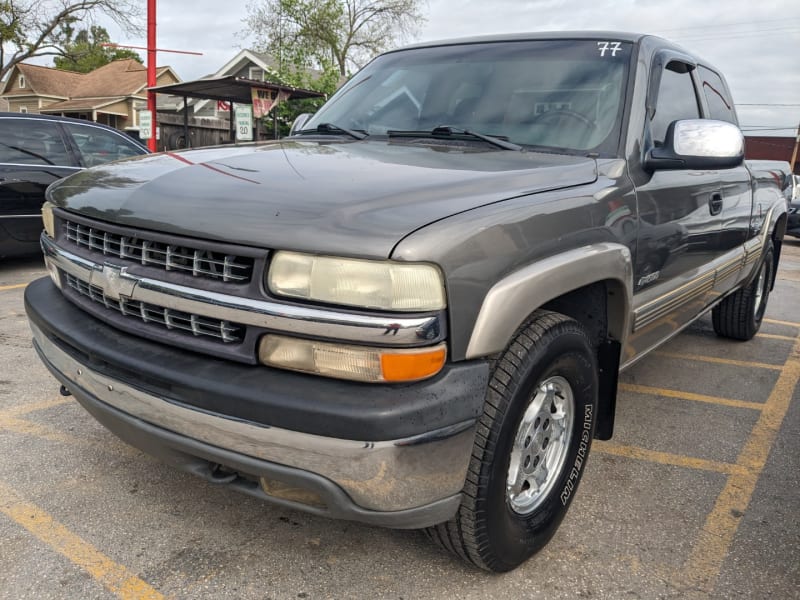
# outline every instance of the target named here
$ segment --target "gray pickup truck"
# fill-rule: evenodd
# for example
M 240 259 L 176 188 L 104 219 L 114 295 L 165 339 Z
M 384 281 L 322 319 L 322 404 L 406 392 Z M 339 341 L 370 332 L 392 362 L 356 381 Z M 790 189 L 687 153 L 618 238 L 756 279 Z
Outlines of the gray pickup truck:
M 612 436 L 618 373 L 711 309 L 717 334 L 738 340 L 752 339 L 761 323 L 778 262 L 787 218 L 786 200 L 773 174 L 743 161 L 743 140 L 727 85 L 712 65 L 652 35 L 588 33 L 514 35 L 424 44 L 382 54 L 351 79 L 316 114 L 297 123 L 290 137 L 274 142 L 152 155 L 81 171 L 49 188 L 41 240 L 50 277 L 30 284 L 24 295 L 36 350 L 57 379 L 90 413 L 122 439 L 183 469 L 271 501 L 319 514 L 389 527 L 425 529 L 434 541 L 480 568 L 510 571 L 548 542 L 574 499 L 593 439 Z

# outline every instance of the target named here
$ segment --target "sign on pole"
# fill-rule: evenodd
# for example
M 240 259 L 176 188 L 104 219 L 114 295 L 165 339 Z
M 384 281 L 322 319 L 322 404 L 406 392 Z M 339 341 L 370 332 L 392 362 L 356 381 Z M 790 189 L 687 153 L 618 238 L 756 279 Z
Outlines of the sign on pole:
M 237 141 L 253 141 L 253 111 L 251 106 L 247 105 L 235 106 L 236 136 Z
M 139 110 L 139 135 L 140 139 L 145 140 L 152 138 L 152 112 L 149 110 Z

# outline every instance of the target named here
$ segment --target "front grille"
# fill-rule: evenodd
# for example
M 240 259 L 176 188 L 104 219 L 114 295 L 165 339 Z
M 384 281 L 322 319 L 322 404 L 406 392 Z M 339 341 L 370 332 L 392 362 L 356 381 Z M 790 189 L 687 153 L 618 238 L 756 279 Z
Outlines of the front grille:
M 196 277 L 204 277 L 232 283 L 244 283 L 251 280 L 253 269 L 253 258 L 233 255 L 192 247 L 149 240 L 139 236 L 128 236 L 110 232 L 98 227 L 65 220 L 64 229 L 66 239 L 80 247 L 101 252 L 107 256 L 113 256 L 137 262 L 144 265 L 190 274 Z
M 107 297 L 101 288 L 90 284 L 68 273 L 62 272 L 62 276 L 68 287 L 77 293 L 110 310 L 114 310 L 126 317 L 138 320 L 146 324 L 198 337 L 209 338 L 220 343 L 233 344 L 241 343 L 245 337 L 246 326 L 227 321 L 205 317 L 139 301 L 122 298 L 118 300 Z

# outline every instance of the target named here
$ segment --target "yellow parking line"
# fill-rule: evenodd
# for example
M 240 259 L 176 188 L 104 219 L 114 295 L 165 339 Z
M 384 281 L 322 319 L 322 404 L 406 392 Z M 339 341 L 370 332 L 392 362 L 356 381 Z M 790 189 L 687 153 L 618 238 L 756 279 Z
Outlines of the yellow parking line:
M 790 341 L 794 341 L 797 339 L 796 336 L 787 336 L 774 334 L 758 333 L 756 337 L 767 339 L 783 340 Z
M 84 439 L 69 435 L 47 426 L 22 419 L 9 416 L 0 415 L 0 430 L 5 430 L 20 434 L 29 435 L 46 440 L 76 445 L 88 445 Z
M 709 403 L 726 406 L 756 410 L 762 410 L 764 405 L 763 403 L 752 402 L 705 395 L 675 390 L 653 387 L 635 384 L 619 383 L 618 388 L 622 391 L 667 397 L 672 398 Z
M 39 540 L 47 545 L 87 572 L 96 580 L 123 600 L 162 600 L 164 596 L 125 567 L 116 563 L 99 551 L 92 545 L 73 533 L 43 510 L 20 497 L 12 488 L 0 483 L 0 512 L 28 531 Z
M 798 340 L 762 410 L 761 414 L 737 459 L 737 465 L 745 469 L 731 474 L 706 521 L 685 567 L 683 579 L 693 586 L 709 592 L 713 590 L 725 559 L 727 556 L 742 517 L 747 509 L 758 480 L 791 402 L 794 391 L 800 381 L 800 340 Z
M 716 472 L 731 475 L 737 473 L 744 473 L 747 469 L 735 464 L 725 463 L 646 449 L 638 447 L 622 445 L 611 442 L 595 440 L 591 449 L 596 452 L 662 464 L 700 470 Z
M 22 284 L 17 284 L 4 286 L 0 286 L 0 291 L 4 291 L 23 288 L 27 287 L 28 283 L 24 283 Z
M 682 359 L 719 364 L 722 364 L 752 368 L 759 368 L 780 371 L 783 367 L 779 365 L 765 363 L 745 361 L 716 357 L 686 353 L 679 353 L 663 351 L 656 351 L 652 354 L 664 357 Z
M 19 417 L 30 413 L 48 409 L 57 406 L 75 401 L 67 397 L 61 397 L 54 400 L 48 400 L 16 406 L 0 411 L 0 419 L 7 417 Z
M 800 323 L 796 322 L 786 321 L 781 320 L 769 319 L 765 318 L 762 322 L 772 324 L 783 325 L 800 328 Z

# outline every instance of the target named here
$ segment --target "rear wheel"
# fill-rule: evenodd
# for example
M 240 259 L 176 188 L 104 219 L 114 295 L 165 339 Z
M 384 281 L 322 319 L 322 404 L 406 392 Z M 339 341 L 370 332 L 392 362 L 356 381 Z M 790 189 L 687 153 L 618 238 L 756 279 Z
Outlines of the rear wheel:
M 743 341 L 751 340 L 758 331 L 762 322 L 774 276 L 774 253 L 771 240 L 763 256 L 756 276 L 750 284 L 725 298 L 713 309 L 712 314 L 713 327 L 716 333 L 721 336 Z
M 582 475 L 594 431 L 597 400 L 597 370 L 594 350 L 585 329 L 577 322 L 559 313 L 537 311 L 521 329 L 496 365 L 489 385 L 483 414 L 479 421 L 472 456 L 459 510 L 451 521 L 426 529 L 428 536 L 438 544 L 476 566 L 492 571 L 509 571 L 525 561 L 549 541 L 566 513 Z

